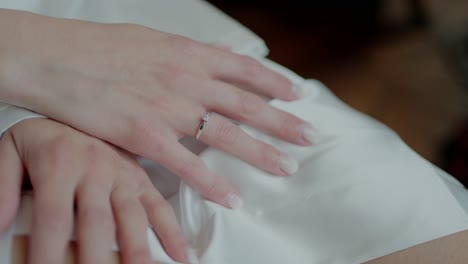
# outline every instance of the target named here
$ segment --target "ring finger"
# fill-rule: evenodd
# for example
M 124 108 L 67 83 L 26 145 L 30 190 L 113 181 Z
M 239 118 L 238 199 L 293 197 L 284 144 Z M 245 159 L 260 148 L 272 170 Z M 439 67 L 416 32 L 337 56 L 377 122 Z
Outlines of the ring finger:
M 231 154 L 257 167 L 277 175 L 289 175 L 295 173 L 298 167 L 297 161 L 288 155 L 279 151 L 274 147 L 259 140 L 253 138 L 242 130 L 236 125 L 230 121 L 218 115 L 214 114 L 210 118 L 205 124 L 199 139 L 209 145 Z M 195 135 L 200 124 L 202 110 L 198 108 L 198 111 L 185 111 L 183 115 L 175 119 L 178 120 L 188 120 L 182 124 L 181 132 L 190 135 Z

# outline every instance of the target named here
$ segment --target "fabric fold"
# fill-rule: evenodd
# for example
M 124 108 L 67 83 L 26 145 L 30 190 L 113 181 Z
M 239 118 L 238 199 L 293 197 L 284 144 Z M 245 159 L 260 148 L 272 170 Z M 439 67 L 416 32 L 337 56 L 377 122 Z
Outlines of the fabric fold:
M 271 137 L 241 124 L 242 129 L 254 137 L 268 143 L 300 160 L 300 170 L 292 177 L 277 177 L 259 170 L 231 156 L 210 147 L 199 155 L 211 169 L 239 188 L 245 200 L 245 207 L 238 211 L 228 210 L 210 202 L 199 199 L 190 187 L 181 187 L 180 199 L 186 201 L 180 210 L 187 210 L 186 216 L 201 214 L 198 224 L 192 219 L 189 226 L 191 233 L 187 233 L 194 248 L 198 250 L 203 263 L 361 263 L 412 246 L 466 229 L 468 225 L 466 214 L 432 166 L 412 150 L 388 127 L 348 107 L 329 92 L 327 88 L 316 81 L 305 81 L 303 84 L 310 96 L 294 102 L 271 101 L 273 106 L 292 113 L 312 123 L 322 135 L 321 140 L 311 147 L 298 147 Z M 268 66 L 276 69 L 280 66 L 267 61 Z M 192 209 L 200 207 L 200 202 L 202 206 L 198 213 Z M 288 72 L 288 77 L 298 77 Z M 192 206 L 186 205 L 191 201 Z
M 320 138 L 312 147 L 297 146 L 272 137 L 245 125 L 239 126 L 251 136 L 270 144 L 295 157 L 300 162 L 300 169 L 294 176 L 280 177 L 269 174 L 218 150 L 209 147 L 201 151 L 200 156 L 209 168 L 239 188 L 245 201 L 245 206 L 239 210 L 230 210 L 206 200 L 171 173 L 155 163 L 143 160 L 141 162 L 154 184 L 166 197 L 174 208 L 184 233 L 203 264 L 226 263 L 361 263 L 412 246 L 463 230 L 468 228 L 467 215 L 432 165 L 413 151 L 388 127 L 348 107 L 334 96 L 324 85 L 314 80 L 303 80 L 293 73 L 272 62 L 263 60 L 267 66 L 279 71 L 307 90 L 308 96 L 300 100 L 289 102 L 274 100 L 270 102 L 273 106 L 296 115 L 312 123 L 320 134 Z M 15 226 L 14 234 L 28 234 L 31 209 L 31 198 L 24 198 Z M 163 263 L 175 263 L 167 256 L 152 230 L 148 229 L 149 240 L 154 260 Z M 183 143 L 190 149 L 197 153 L 205 147 L 187 138 Z
M 177 177 L 157 164 L 144 160 L 140 162 L 150 176 L 155 187 L 161 191 L 174 208 L 184 233 L 203 264 L 266 263 L 361 263 L 418 244 L 463 230 L 468 228 L 467 216 L 459 202 L 468 201 L 466 191 L 459 189 L 455 181 L 414 152 L 388 127 L 346 105 L 338 99 L 319 81 L 304 79 L 283 67 L 267 60 L 261 60 L 269 67 L 283 74 L 305 89 L 306 97 L 295 102 L 271 101 L 273 106 L 296 115 L 312 123 L 320 134 L 318 141 L 311 147 L 298 147 L 274 138 L 245 125 L 240 126 L 251 136 L 275 146 L 299 160 L 301 169 L 291 177 L 273 176 L 213 148 L 207 148 L 199 154 L 209 168 L 239 187 L 245 200 L 245 207 L 239 210 L 230 210 L 201 198 L 197 192 L 179 181 Z M 254 34 L 203 1 L 170 0 L 109 1 L 75 1 L 65 4 L 58 0 L 0 1 L 3 7 L 26 10 L 49 15 L 110 23 L 115 22 L 137 23 L 193 38 L 208 43 L 230 44 L 236 52 L 259 58 L 267 53 L 266 45 Z M 7 259 L 11 234 L 29 234 L 32 198 L 26 195 L 22 200 L 19 214 L 8 236 L 0 238 L 0 262 Z M 152 230 L 148 228 L 148 237 L 154 260 L 161 263 L 176 264 L 166 254 Z M 186 138 L 184 144 L 198 154 L 203 147 Z M 8 126 L 12 121 L 4 119 Z M 457 198 L 451 193 L 457 191 Z

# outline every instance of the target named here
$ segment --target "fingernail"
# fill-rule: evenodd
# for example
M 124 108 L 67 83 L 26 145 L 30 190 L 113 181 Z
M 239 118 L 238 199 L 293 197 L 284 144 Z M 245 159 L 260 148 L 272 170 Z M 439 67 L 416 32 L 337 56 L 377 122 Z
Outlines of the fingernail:
M 312 143 L 317 142 L 319 138 L 319 134 L 318 134 L 316 129 L 314 128 L 309 124 L 305 124 L 300 128 L 301 130 L 301 132 L 303 139 L 310 143 Z
M 300 99 L 304 97 L 305 97 L 305 91 L 302 85 L 296 84 L 297 83 L 293 84 L 293 90 L 292 90 L 294 94 L 295 94 L 298 99 Z
M 186 254 L 187 260 L 188 260 L 190 264 L 198 264 L 199 262 L 198 257 L 195 250 L 193 248 L 189 248 L 186 250 Z
M 295 173 L 296 172 L 297 172 L 299 166 L 297 161 L 292 157 L 284 154 L 284 156 L 283 154 L 279 160 L 279 163 L 280 169 L 290 175 Z
M 232 194 L 228 194 L 226 198 L 226 202 L 231 209 L 238 209 L 242 207 L 243 205 L 243 201 L 238 195 L 234 194 L 230 193 Z

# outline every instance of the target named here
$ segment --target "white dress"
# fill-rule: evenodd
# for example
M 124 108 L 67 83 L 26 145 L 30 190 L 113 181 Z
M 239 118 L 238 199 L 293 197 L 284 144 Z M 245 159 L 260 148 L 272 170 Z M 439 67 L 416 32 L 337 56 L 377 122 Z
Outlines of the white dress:
M 0 6 L 28 10 L 44 14 L 106 22 L 132 22 L 188 36 L 204 42 L 229 44 L 238 52 L 256 57 L 269 67 L 282 73 L 308 91 L 305 98 L 294 102 L 272 101 L 273 106 L 292 113 L 312 123 L 321 133 L 319 141 L 311 147 L 300 147 L 278 140 L 246 126 L 240 126 L 248 133 L 296 157 L 300 163 L 300 169 L 294 176 L 286 178 L 273 176 L 217 150 L 198 145 L 190 139 L 183 140 L 189 148 L 204 149 L 200 154 L 208 167 L 239 187 L 246 202 L 242 210 L 229 210 L 200 198 L 198 194 L 165 169 L 147 160 L 140 160 L 153 181 L 173 206 L 186 236 L 203 264 L 272 263 L 359 263 L 468 228 L 468 220 L 465 208 L 468 204 L 468 197 L 463 187 L 451 177 L 422 158 L 402 142 L 398 135 L 382 124 L 344 104 L 323 85 L 316 80 L 305 80 L 279 65 L 262 58 L 268 52 L 262 40 L 203 1 L 188 0 L 128 1 L 62 1 L 42 0 L 16 1 L 0 0 Z M 0 239 L 0 263 L 9 258 L 11 235 L 29 233 L 31 197 L 24 197 L 21 208 L 14 227 Z M 22 119 L 37 116 L 33 113 L 10 106 L 0 105 L 0 132 Z M 175 264 L 163 250 L 153 233 L 149 229 L 148 234 L 154 260 L 164 263 Z

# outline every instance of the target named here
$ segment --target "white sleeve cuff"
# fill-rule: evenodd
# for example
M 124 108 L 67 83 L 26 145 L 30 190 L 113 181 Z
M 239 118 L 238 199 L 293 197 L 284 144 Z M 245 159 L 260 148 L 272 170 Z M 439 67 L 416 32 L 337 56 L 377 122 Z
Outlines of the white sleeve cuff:
M 31 118 L 45 118 L 45 117 L 29 110 L 22 108 L 6 104 L 0 102 L 0 136 L 11 127 L 23 120 Z

